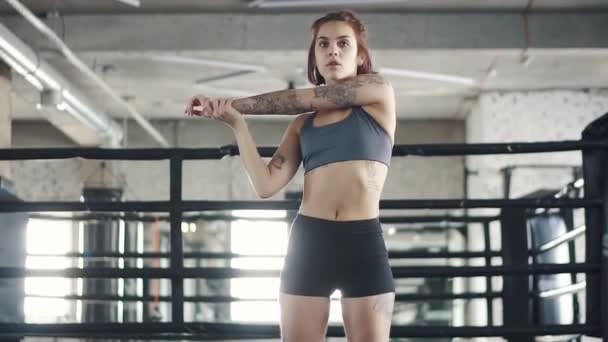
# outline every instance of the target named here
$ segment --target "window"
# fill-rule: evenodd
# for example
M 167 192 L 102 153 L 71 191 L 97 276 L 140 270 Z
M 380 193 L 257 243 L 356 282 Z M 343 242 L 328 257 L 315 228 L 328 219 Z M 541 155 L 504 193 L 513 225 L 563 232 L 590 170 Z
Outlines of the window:
M 63 269 L 71 266 L 68 258 L 51 256 L 47 254 L 62 254 L 72 250 L 72 221 L 29 219 L 26 234 L 26 268 L 39 269 Z M 24 311 L 26 323 L 53 323 L 63 321 L 67 318 L 70 312 L 70 306 L 67 300 L 48 297 L 66 296 L 70 291 L 70 279 L 55 277 L 25 277 L 25 294 Z
M 246 218 L 279 218 L 287 216 L 285 211 L 243 210 L 232 211 L 235 216 L 244 218 L 231 222 L 231 252 L 255 257 L 237 258 L 231 259 L 231 267 L 245 269 L 258 269 L 281 270 L 284 257 L 260 257 L 267 255 L 284 255 L 286 252 L 288 232 L 286 223 L 278 221 L 250 220 Z M 231 315 L 233 321 L 254 322 L 279 322 L 279 309 L 277 300 L 279 289 L 279 278 L 232 278 L 231 283 L 231 295 L 242 299 L 268 299 L 264 301 L 239 301 L 231 303 Z
M 244 269 L 278 270 L 282 268 L 287 247 L 288 235 L 288 222 L 259 220 L 259 218 L 286 218 L 286 211 L 244 210 L 235 210 L 232 215 L 244 218 L 231 222 L 231 252 L 255 257 L 235 258 L 231 260 L 230 267 Z M 239 301 L 231 303 L 231 317 L 233 321 L 243 322 L 278 323 L 280 318 L 280 312 L 278 300 L 280 282 L 278 278 L 232 278 L 230 288 L 231 296 L 246 299 L 268 299 L 264 301 Z M 340 303 L 334 299 L 340 298 L 340 292 L 336 291 L 332 297 L 329 322 L 342 322 Z M 265 257 L 269 255 L 281 255 L 281 257 Z M 251 220 L 247 218 L 257 218 L 258 220 Z

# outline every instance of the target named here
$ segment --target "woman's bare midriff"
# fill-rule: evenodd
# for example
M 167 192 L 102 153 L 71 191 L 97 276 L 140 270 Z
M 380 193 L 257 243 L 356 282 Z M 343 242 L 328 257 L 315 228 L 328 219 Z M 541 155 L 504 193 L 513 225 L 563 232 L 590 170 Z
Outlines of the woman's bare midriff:
M 306 173 L 304 179 L 303 199 L 299 211 L 303 215 L 338 221 L 357 220 L 375 218 L 379 216 L 379 203 L 382 190 L 389 168 L 383 163 L 365 160 L 354 160 L 352 161 L 336 162 L 318 167 Z

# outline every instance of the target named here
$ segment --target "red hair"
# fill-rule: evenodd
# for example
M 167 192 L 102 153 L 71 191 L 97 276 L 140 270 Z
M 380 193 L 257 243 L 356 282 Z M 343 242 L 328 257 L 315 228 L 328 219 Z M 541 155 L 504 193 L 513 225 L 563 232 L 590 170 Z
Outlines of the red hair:
M 320 27 L 327 22 L 336 21 L 341 21 L 347 23 L 353 30 L 355 34 L 358 49 L 357 54 L 363 56 L 364 60 L 362 65 L 357 67 L 357 75 L 362 74 L 368 74 L 373 73 L 371 60 L 367 40 L 367 32 L 365 26 L 360 19 L 358 19 L 354 12 L 350 10 L 343 10 L 336 12 L 331 12 L 318 19 L 312 24 L 311 29 L 313 35 L 308 54 L 308 62 L 307 73 L 308 79 L 312 84 L 317 85 L 326 84 L 325 79 L 320 73 L 317 67 L 315 57 L 315 44 Z

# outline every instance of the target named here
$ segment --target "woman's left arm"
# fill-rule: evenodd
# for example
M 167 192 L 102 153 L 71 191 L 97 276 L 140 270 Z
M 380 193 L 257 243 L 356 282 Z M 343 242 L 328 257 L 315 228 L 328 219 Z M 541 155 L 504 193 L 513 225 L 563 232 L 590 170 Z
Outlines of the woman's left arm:
M 233 100 L 232 105 L 236 110 L 244 114 L 288 114 L 292 115 L 321 110 L 328 110 L 356 106 L 386 103 L 392 101 L 394 94 L 391 84 L 381 76 L 377 74 L 363 74 L 335 85 L 327 85 L 301 89 L 294 89 L 272 92 L 250 97 Z

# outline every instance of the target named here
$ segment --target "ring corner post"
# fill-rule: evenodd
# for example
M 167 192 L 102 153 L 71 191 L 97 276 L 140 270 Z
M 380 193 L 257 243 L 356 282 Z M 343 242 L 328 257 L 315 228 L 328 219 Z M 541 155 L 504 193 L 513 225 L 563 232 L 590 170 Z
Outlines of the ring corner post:
M 586 273 L 586 323 L 591 325 L 600 327 L 599 335 L 603 340 L 608 341 L 608 300 L 608 173 L 608 150 L 604 148 L 596 148 L 592 149 L 584 149 L 582 153 L 584 182 L 584 196 L 588 199 L 601 199 L 603 202 L 601 207 L 585 208 L 586 240 L 586 263 L 601 263 L 601 269 L 599 274 Z M 589 124 L 582 132 L 582 142 L 608 142 L 608 112 Z
M 181 226 L 182 222 L 183 210 L 181 206 L 182 202 L 182 188 L 183 160 L 181 156 L 174 156 L 170 158 L 170 200 L 171 204 L 170 215 L 170 234 L 171 256 L 170 261 L 171 269 L 178 272 L 183 271 L 183 239 Z M 183 275 L 171 278 L 172 306 L 172 323 L 180 324 L 184 323 L 184 280 Z
M 503 265 L 509 267 L 528 267 L 528 247 L 526 208 L 503 208 L 500 215 Z M 530 287 L 529 275 L 507 275 L 503 276 L 503 318 L 504 326 L 510 328 L 524 328 L 529 327 L 532 323 L 532 309 L 529 297 Z M 534 342 L 534 336 L 530 335 L 507 335 L 502 337 L 509 341 L 526 342 Z M 504 299 L 509 297 L 509 301 Z

